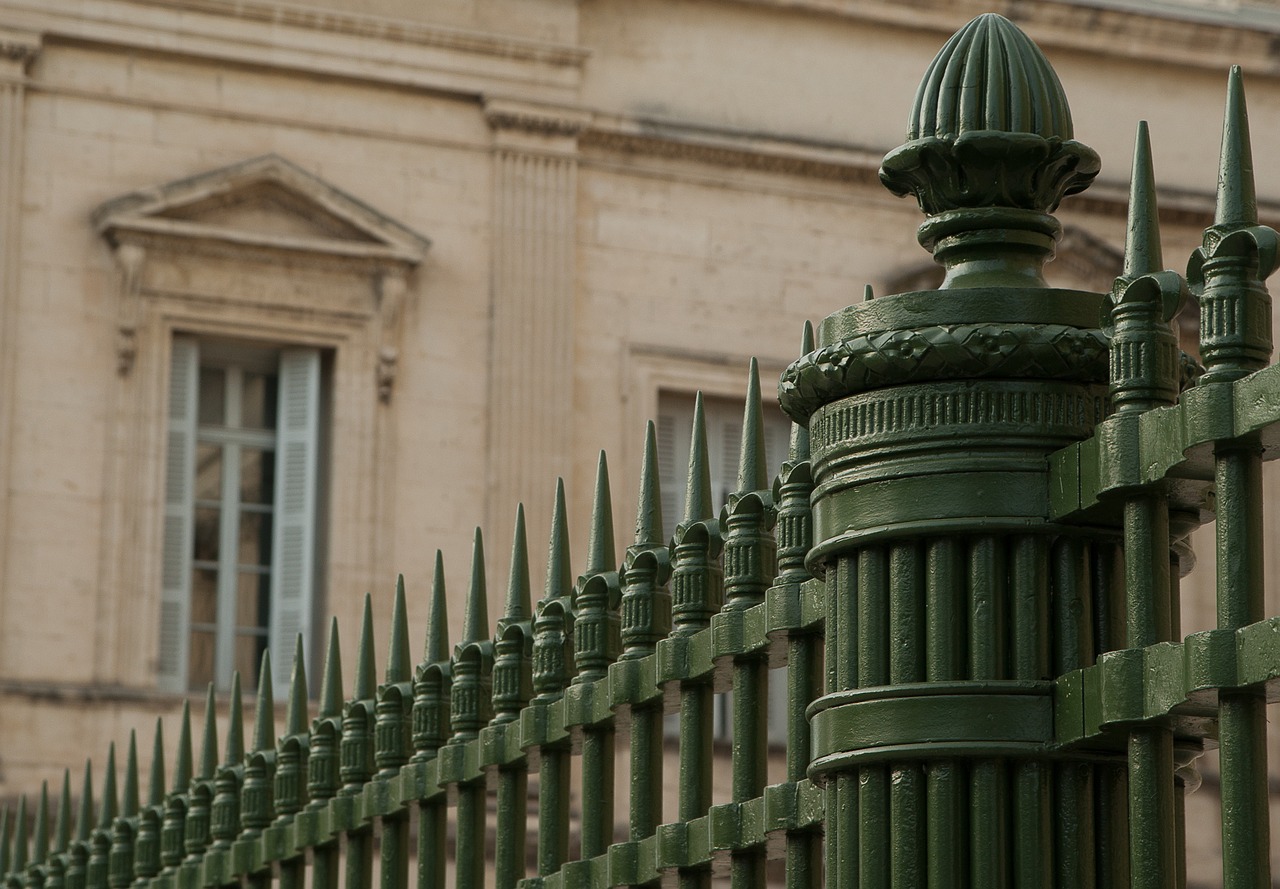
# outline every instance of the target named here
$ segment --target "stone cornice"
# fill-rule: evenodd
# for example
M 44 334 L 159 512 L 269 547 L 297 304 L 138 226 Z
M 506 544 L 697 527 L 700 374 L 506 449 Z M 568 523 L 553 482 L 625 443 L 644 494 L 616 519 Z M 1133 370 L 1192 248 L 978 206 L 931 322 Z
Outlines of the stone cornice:
M 591 115 L 587 112 L 573 108 L 498 98 L 485 97 L 484 112 L 487 123 L 495 130 L 513 129 L 544 136 L 574 137 L 591 123 Z
M 743 5 L 883 24 L 948 35 L 981 12 L 997 12 L 1018 23 L 1043 49 L 1059 48 L 1171 64 L 1207 67 L 1217 70 L 1230 63 L 1243 65 L 1252 73 L 1280 74 L 1279 17 L 1275 29 L 1253 21 L 1223 21 L 1170 6 L 1127 7 L 1115 2 L 1066 2 L 1062 0 L 857 0 L 733 0 Z

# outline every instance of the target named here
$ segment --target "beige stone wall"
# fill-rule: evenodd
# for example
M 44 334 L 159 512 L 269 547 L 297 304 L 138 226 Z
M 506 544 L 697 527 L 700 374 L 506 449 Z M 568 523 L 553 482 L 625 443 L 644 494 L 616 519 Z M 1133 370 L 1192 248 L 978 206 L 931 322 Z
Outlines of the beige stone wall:
M 26 791 L 177 708 L 178 698 L 155 691 L 166 347 L 175 329 L 317 344 L 332 355 L 335 408 L 323 621 L 338 616 L 350 665 L 362 593 L 373 591 L 376 615 L 388 615 L 396 571 L 406 574 L 413 626 L 421 628 L 435 549 L 444 550 L 456 634 L 474 525 L 486 530 L 491 612 L 502 598 L 514 503 L 525 500 L 538 590 L 555 474 L 566 477 L 573 541 L 584 542 L 596 450 L 610 453 L 618 545 L 628 542 L 643 428 L 663 390 L 739 395 L 750 357 L 760 359 L 766 389 L 796 353 L 802 323 L 929 271 L 929 259 L 915 243 L 916 207 L 889 195 L 875 179 L 879 158 L 900 141 L 917 80 L 948 32 L 980 9 L 961 2 L 905 13 L 897 3 L 844 0 L 478 0 L 276 3 L 272 0 L 0 0 L 0 259 L 0 590 L 0 796 Z M 1164 205 L 1166 262 L 1180 268 L 1211 211 L 1225 64 L 1246 63 L 1264 215 L 1280 220 L 1280 173 L 1262 161 L 1280 154 L 1280 92 L 1261 33 L 1047 2 L 1019 6 L 1026 28 L 1047 50 L 1073 103 L 1078 137 L 1103 153 L 1101 182 L 1060 214 L 1075 235 L 1048 277 L 1063 286 L 1105 288 L 1123 237 L 1126 183 L 1135 120 L 1150 118 Z M 138 265 L 91 221 L 104 202 L 272 153 L 432 243 L 423 259 L 401 260 L 403 308 L 386 310 L 388 265 L 361 252 L 317 255 L 149 234 Z M 252 238 L 303 236 L 307 227 L 284 211 L 219 220 Z M 1206 626 L 1211 558 L 1186 582 L 1185 630 Z M 1197 875 L 1213 870 L 1212 832 L 1195 830 Z M 380 350 L 396 348 L 388 398 L 379 397 Z

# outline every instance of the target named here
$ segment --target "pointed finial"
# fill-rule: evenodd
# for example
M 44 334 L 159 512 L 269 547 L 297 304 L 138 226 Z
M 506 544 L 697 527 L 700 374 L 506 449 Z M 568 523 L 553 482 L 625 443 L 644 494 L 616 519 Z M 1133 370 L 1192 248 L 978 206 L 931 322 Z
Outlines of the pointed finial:
M 765 446 L 763 412 L 757 359 L 752 357 L 750 364 L 747 396 L 745 403 L 739 460 L 737 490 L 742 493 L 767 489 L 769 484 L 766 466 L 767 461 Z
M 864 302 L 872 301 L 875 298 L 872 284 L 868 283 L 864 285 Z
M 19 798 L 12 860 L 12 871 L 19 872 L 24 870 L 28 862 L 27 821 L 27 797 L 24 795 Z
M 563 479 L 558 477 L 553 512 L 544 598 L 551 599 L 565 594 L 572 588 L 567 522 Z
M 183 793 L 187 791 L 191 782 L 192 766 L 192 737 L 190 719 L 190 701 L 184 701 L 180 725 L 180 733 L 175 758 L 174 778 L 172 784 L 172 792 L 177 793 Z
M 233 671 L 232 684 L 230 699 L 228 733 L 225 751 L 224 765 L 233 766 L 239 764 L 244 758 L 243 714 L 241 680 L 239 671 Z
M 251 750 L 262 751 L 273 749 L 275 745 L 274 706 L 271 677 L 272 673 L 269 649 L 264 649 L 259 674 L 259 686 L 257 694 L 255 713 L 255 729 Z
M 1131 181 L 1123 276 L 1130 279 L 1162 270 L 1163 266 L 1155 182 L 1147 121 L 1138 122 Z
M 532 617 L 532 613 L 524 507 L 521 502 L 517 508 L 507 595 L 504 618 L 508 621 L 513 622 L 528 620 Z
M 59 801 L 53 841 L 53 852 L 57 854 L 66 852 L 69 846 L 71 834 L 71 798 L 70 775 L 69 769 L 64 769 L 64 776 Z
M 140 805 L 140 784 L 136 734 L 136 730 L 131 730 L 125 769 L 125 774 L 120 813 L 122 817 L 130 818 L 138 816 Z
M 295 652 L 287 710 L 286 735 L 296 735 L 305 734 L 308 729 L 308 704 L 309 696 L 305 665 L 305 654 L 302 634 L 300 632 L 296 638 Z
M 617 570 L 614 540 L 610 489 L 606 453 L 602 450 L 599 454 L 598 460 L 591 529 L 589 538 L 587 563 L 584 573 L 590 575 Z
M 47 781 L 42 781 L 41 794 L 37 809 L 35 824 L 32 861 L 38 864 L 45 862 L 48 856 L 49 846 L 49 798 Z
M 646 428 L 646 434 L 640 480 L 634 546 L 638 547 L 663 546 L 664 518 L 662 514 L 660 480 L 657 464 L 656 428 L 653 420 L 648 420 Z
M 333 617 L 331 621 L 326 654 L 325 665 L 320 694 L 318 718 L 341 718 L 343 699 L 339 634 L 337 618 Z
M 386 683 L 410 682 L 412 674 L 412 666 L 409 651 L 409 637 L 406 600 L 403 575 L 399 575 L 397 581 L 391 629 L 391 637 L 385 676 Z
M 465 610 L 462 643 L 478 642 L 488 637 L 488 626 L 486 588 L 484 566 L 484 553 L 481 529 L 477 528 L 474 534 L 473 554 L 471 576 L 471 584 Z
M 789 460 L 793 463 L 799 463 L 810 459 L 810 440 L 808 427 L 798 423 L 792 422 L 789 446 Z M 813 326 L 810 320 L 805 320 L 802 333 L 801 355 L 807 355 L 815 351 L 815 339 Z
M 94 807 L 91 759 L 86 759 L 81 793 L 76 822 L 75 841 L 80 842 L 88 842 L 93 825 L 93 813 Z
M 376 666 L 374 654 L 373 625 L 371 595 L 366 592 L 362 621 L 362 627 L 357 654 L 357 664 L 353 699 L 358 700 L 374 699 L 376 693 Z
M 442 551 L 438 549 L 436 553 L 431 598 L 423 660 L 427 664 L 442 662 L 449 659 L 447 605 Z
M 1227 101 L 1223 125 L 1214 226 L 1255 226 L 1258 220 L 1254 173 L 1248 119 L 1241 68 L 1237 65 L 1230 68 Z
M 153 743 L 153 750 L 150 768 L 147 806 L 159 806 L 163 804 L 165 789 L 165 778 L 163 732 L 162 720 L 157 717 Z
M 213 780 L 217 764 L 217 749 L 216 706 L 215 691 L 213 683 L 209 683 L 206 696 L 206 704 L 200 757 L 195 778 L 201 780 Z
M 689 461 L 684 523 L 692 523 L 713 516 L 710 474 L 702 392 L 696 394 Z
M 115 745 L 112 741 L 109 746 L 104 778 L 103 793 L 103 798 L 97 827 L 107 829 L 118 815 L 118 802 L 116 776 L 116 762 Z

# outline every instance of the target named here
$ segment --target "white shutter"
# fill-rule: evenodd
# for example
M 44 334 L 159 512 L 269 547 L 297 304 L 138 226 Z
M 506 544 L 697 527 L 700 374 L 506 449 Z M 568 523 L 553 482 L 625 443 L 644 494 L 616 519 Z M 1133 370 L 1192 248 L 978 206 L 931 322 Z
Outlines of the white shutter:
M 320 357 L 317 349 L 297 348 L 282 350 L 279 370 L 276 469 L 274 507 L 269 644 L 272 654 L 274 692 L 278 698 L 288 694 L 296 636 L 300 633 L 308 641 L 314 580 L 315 525 L 320 403 Z
M 174 337 L 171 355 L 165 476 L 165 501 L 162 564 L 162 587 L 157 667 L 159 688 L 169 691 L 185 691 L 191 586 L 194 509 L 194 493 L 199 362 L 198 343 L 193 339 Z

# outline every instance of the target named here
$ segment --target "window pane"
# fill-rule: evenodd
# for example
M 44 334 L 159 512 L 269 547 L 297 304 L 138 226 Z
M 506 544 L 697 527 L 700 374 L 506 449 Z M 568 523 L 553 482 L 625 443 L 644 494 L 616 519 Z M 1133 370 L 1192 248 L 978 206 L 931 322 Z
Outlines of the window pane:
M 244 386 L 242 397 L 242 409 L 241 426 L 245 428 L 266 429 L 274 429 L 276 424 L 277 392 L 277 378 L 273 375 L 246 372 L 243 376 Z
M 221 510 L 213 507 L 199 507 L 195 509 L 193 557 L 197 560 L 206 561 L 217 561 L 219 550 L 220 517 Z
M 215 444 L 201 443 L 197 445 L 195 499 L 200 500 L 221 500 L 222 448 Z
M 271 567 L 271 513 L 242 511 L 240 521 L 240 533 L 239 564 L 241 568 L 252 566 Z
M 268 625 L 270 598 L 270 574 L 241 572 L 238 577 L 236 624 L 238 631 L 266 629 Z
M 198 421 L 200 425 L 223 425 L 225 421 L 225 373 L 222 369 L 203 367 L 199 370 Z
M 192 624 L 197 625 L 203 624 L 211 627 L 216 623 L 217 605 L 217 572 L 209 569 L 198 569 L 193 570 L 191 592 L 192 596 L 191 617 Z
M 246 635 L 237 634 L 235 641 L 235 653 L 234 668 L 240 672 L 243 685 L 248 688 L 256 688 L 258 684 L 258 668 L 261 662 L 262 654 L 267 646 L 267 638 L 265 631 L 261 634 Z
M 275 451 L 265 450 L 244 446 L 241 450 L 241 502 L 247 504 L 271 504 L 274 494 Z
M 188 687 L 192 689 L 204 688 L 213 680 L 215 651 L 214 636 L 212 632 L 196 630 L 191 633 L 189 652 L 188 677 Z

